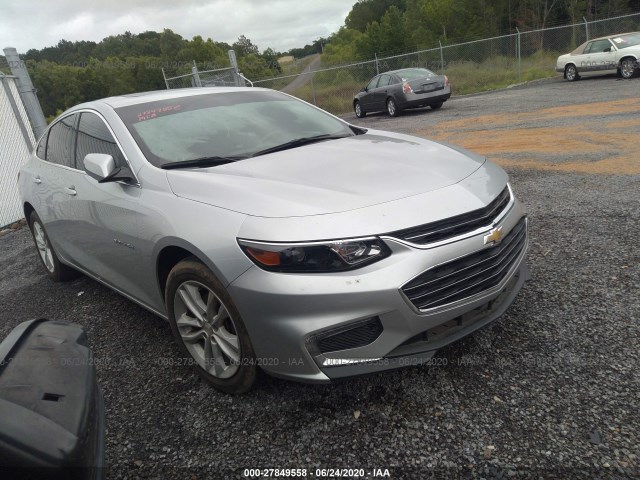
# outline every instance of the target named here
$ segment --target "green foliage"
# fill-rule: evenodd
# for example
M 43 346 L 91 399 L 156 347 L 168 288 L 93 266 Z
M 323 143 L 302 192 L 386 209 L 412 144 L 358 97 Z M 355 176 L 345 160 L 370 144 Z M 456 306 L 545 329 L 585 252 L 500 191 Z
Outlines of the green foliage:
M 232 47 L 235 51 L 238 56 L 254 55 L 258 55 L 259 53 L 258 47 L 251 42 L 251 41 L 243 35 L 241 35 L 238 39 L 233 45 Z
M 369 24 L 380 21 L 389 8 L 393 6 L 402 11 L 405 7 L 405 0 L 360 0 L 353 5 L 352 9 L 345 19 L 345 25 L 347 28 L 357 30 L 361 32 L 365 32 Z
M 301 48 L 295 48 L 288 50 L 290 51 L 286 53 L 297 58 L 302 58 L 311 55 L 322 53 L 324 45 L 327 43 L 328 39 L 321 37 L 310 44 L 308 44 Z
M 406 51 L 407 47 L 407 36 L 403 16 L 400 10 L 395 6 L 391 6 L 382 17 L 379 23 L 375 21 L 369 24 L 366 29 L 365 33 L 356 44 L 356 48 L 361 58 L 372 58 L 378 52 L 382 52 L 393 53 Z
M 357 46 L 365 35 L 357 30 L 342 27 L 339 31 L 334 34 L 330 37 L 329 42 L 325 47 L 322 61 L 325 66 L 344 64 L 354 61 L 358 56 Z
M 73 105 L 109 96 L 166 88 L 161 71 L 163 67 L 168 76 L 191 72 L 194 60 L 200 70 L 229 67 L 228 51 L 231 45 L 197 36 L 190 40 L 185 39 L 168 28 L 160 32 L 148 31 L 135 35 L 130 32 L 105 38 L 100 42 L 75 41 L 60 40 L 56 46 L 29 50 L 24 57 L 46 117 L 51 118 Z M 281 72 L 277 62 L 278 54 L 269 48 L 261 56 L 257 46 L 242 35 L 234 45 L 240 69 L 249 78 L 253 79 L 274 76 Z

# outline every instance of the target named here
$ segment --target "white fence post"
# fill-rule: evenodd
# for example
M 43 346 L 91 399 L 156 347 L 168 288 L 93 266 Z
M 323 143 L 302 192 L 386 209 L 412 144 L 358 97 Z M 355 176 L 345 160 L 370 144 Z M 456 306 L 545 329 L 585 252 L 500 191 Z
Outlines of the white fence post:
M 586 38 L 587 42 L 590 38 L 589 33 L 589 28 L 587 19 L 583 16 L 583 19 L 585 23 Z
M 516 41 L 516 45 L 518 64 L 518 81 L 521 82 L 521 34 L 517 26 L 516 28 L 517 34 Z
M 194 87 L 202 87 L 202 85 L 197 66 L 197 65 L 194 59 L 193 62 L 192 71 L 193 77 L 193 81 Z
M 24 62 L 20 59 L 16 49 L 12 47 L 6 47 L 4 50 L 5 56 L 12 73 L 16 78 L 16 85 L 26 111 L 34 133 L 38 139 L 45 131 L 47 124 L 43 112 L 37 97 L 35 88 L 34 88 Z

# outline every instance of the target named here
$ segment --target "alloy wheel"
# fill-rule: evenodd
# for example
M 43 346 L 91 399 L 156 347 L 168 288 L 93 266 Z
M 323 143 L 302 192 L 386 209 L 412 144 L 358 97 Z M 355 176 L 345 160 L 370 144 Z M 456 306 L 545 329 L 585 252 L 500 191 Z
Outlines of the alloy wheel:
M 387 109 L 390 116 L 395 116 L 396 112 L 396 108 L 395 103 L 393 99 L 389 99 L 387 103 Z
M 174 315 L 178 331 L 184 344 L 188 351 L 199 366 L 212 376 L 223 379 L 233 376 L 239 367 L 241 357 L 240 344 L 236 327 L 227 307 L 213 291 L 201 283 L 194 281 L 185 281 L 177 288 L 174 299 Z
M 632 78 L 635 72 L 635 67 L 634 63 L 631 59 L 627 59 L 622 62 L 620 71 L 623 78 L 627 79 Z
M 44 264 L 46 268 L 49 272 L 53 273 L 55 268 L 53 259 L 53 255 L 52 250 L 43 228 L 38 221 L 33 223 L 33 230 L 35 242 L 39 253 Z

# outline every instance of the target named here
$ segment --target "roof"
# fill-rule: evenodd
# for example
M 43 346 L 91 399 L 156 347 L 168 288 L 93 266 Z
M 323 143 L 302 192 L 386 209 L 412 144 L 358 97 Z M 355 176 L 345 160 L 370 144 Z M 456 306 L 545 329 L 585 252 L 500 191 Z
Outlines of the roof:
M 169 99 L 212 94 L 218 94 L 242 91 L 263 91 L 268 89 L 253 87 L 205 87 L 201 88 L 186 88 L 133 93 L 124 95 L 105 98 L 90 102 L 90 104 L 100 103 L 105 104 L 115 109 L 116 108 L 156 101 L 168 100 Z M 85 104 L 79 105 L 76 107 L 88 106 L 89 103 Z
M 571 52 L 571 55 L 576 55 L 582 53 L 586 44 L 593 41 L 609 39 L 615 37 L 634 34 L 640 34 L 640 32 L 636 31 L 634 32 L 618 33 L 600 37 L 590 39 L 586 41 Z

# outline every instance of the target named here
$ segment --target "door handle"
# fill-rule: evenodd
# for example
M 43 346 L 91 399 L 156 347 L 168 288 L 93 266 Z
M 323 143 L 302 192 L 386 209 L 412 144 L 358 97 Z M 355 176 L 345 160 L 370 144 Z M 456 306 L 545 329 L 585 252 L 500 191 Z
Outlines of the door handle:
M 70 186 L 65 188 L 65 192 L 69 195 L 71 196 L 75 196 L 77 195 L 77 191 L 75 190 L 75 186 Z
M 37 184 L 41 184 L 42 182 L 40 178 L 41 177 L 35 177 L 33 180 L 33 182 Z

